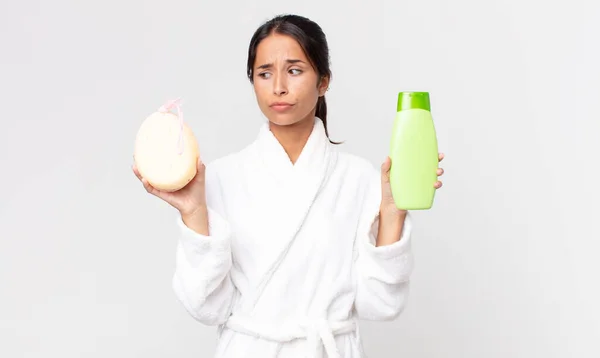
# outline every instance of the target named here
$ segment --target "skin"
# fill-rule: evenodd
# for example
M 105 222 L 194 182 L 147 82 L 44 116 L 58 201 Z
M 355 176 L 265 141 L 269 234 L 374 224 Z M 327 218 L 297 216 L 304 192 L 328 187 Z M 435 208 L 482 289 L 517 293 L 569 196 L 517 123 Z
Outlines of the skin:
M 306 143 L 312 131 L 317 101 L 319 97 L 324 95 L 329 85 L 330 78 L 320 76 L 310 63 L 299 44 L 293 38 L 283 35 L 271 34 L 258 45 L 253 74 L 254 89 L 258 105 L 269 121 L 269 127 L 288 155 L 291 162 L 295 163 Z M 148 192 L 162 199 L 180 211 L 184 223 L 191 229 L 203 235 L 209 235 L 207 210 L 205 196 L 205 166 L 199 159 L 197 175 L 187 186 L 176 192 L 170 193 L 162 192 L 152 187 L 145 179 L 141 177 L 134 164 L 133 171 Z M 381 167 L 382 200 L 380 206 L 379 229 L 376 245 L 381 246 L 392 244 L 400 239 L 407 212 L 396 208 L 392 195 L 389 178 L 391 159 L 386 157 Z M 273 103 L 284 102 L 290 105 L 280 112 L 274 108 Z M 434 185 L 437 190 L 442 187 L 442 182 L 438 180 Z M 439 167 L 436 175 L 441 176 L 445 171 Z M 444 155 L 440 152 L 439 161 L 443 160 Z
M 273 34 L 263 40 L 258 46 L 253 73 L 254 89 L 258 104 L 264 115 L 268 118 L 271 131 L 282 145 L 293 164 L 297 160 L 312 131 L 317 99 L 325 94 L 329 84 L 329 78 L 319 76 L 300 46 L 293 38 L 277 34 Z M 271 106 L 278 102 L 284 102 L 292 105 L 284 112 L 277 111 Z

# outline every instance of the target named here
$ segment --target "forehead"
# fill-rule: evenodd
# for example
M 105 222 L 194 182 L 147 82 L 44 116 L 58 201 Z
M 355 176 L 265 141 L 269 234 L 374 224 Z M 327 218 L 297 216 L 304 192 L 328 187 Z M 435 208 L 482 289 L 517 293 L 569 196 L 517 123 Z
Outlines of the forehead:
M 290 59 L 298 59 L 307 62 L 307 59 L 301 47 L 297 41 L 290 36 L 278 34 L 271 34 L 260 42 L 257 48 L 256 57 L 256 65 L 258 66 L 264 63 L 268 63 Z

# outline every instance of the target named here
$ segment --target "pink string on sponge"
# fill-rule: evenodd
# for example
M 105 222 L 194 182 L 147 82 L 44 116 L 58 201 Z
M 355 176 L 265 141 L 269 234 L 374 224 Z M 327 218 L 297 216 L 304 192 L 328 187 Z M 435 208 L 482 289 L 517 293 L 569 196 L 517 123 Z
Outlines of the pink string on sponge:
M 168 101 L 157 110 L 162 113 L 169 113 L 174 107 L 177 111 L 177 116 L 179 120 L 180 127 L 178 143 L 179 147 L 179 153 L 177 154 L 182 154 L 184 150 L 183 135 L 184 129 L 183 112 L 181 109 L 181 98 L 176 99 Z

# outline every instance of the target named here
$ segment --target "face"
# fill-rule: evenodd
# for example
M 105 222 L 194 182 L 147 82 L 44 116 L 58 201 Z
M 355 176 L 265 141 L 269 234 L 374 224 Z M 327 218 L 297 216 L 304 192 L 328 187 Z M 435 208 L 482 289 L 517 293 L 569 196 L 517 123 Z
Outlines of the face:
M 328 84 L 328 79 L 324 78 L 320 80 L 318 73 L 311 65 L 299 44 L 292 38 L 286 35 L 272 34 L 261 41 L 257 48 L 257 52 L 253 70 L 254 89 L 260 109 L 272 124 L 284 126 L 296 124 L 305 121 L 310 121 L 314 118 L 315 108 L 318 98 L 325 94 Z

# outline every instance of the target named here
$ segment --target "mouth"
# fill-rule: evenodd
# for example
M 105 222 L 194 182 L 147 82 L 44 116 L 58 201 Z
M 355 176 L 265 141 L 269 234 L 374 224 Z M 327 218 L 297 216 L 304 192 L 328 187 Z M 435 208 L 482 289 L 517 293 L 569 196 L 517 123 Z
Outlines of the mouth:
M 292 108 L 293 106 L 293 104 L 285 102 L 276 102 L 270 105 L 270 107 L 274 110 L 279 112 L 283 112 L 288 110 Z

